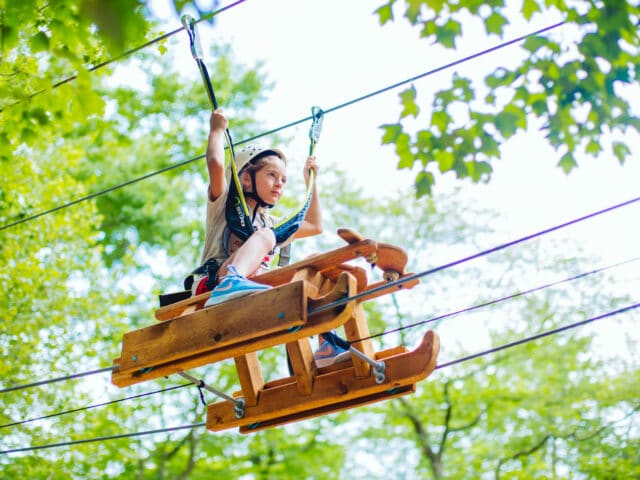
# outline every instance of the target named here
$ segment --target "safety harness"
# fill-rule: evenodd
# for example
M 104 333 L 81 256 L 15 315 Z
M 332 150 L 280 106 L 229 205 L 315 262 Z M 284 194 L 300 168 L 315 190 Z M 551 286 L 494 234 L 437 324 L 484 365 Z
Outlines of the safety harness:
M 230 166 L 231 176 L 225 207 L 225 217 L 229 231 L 239 238 L 244 243 L 255 231 L 249 208 L 246 201 L 246 197 L 253 198 L 257 203 L 255 211 L 259 208 L 272 208 L 273 206 L 259 197 L 256 186 L 255 171 L 251 171 L 252 192 L 244 192 L 239 177 L 236 164 L 234 147 L 228 127 L 225 131 L 225 140 L 228 146 L 225 153 L 225 163 Z M 299 208 L 272 227 L 276 241 L 276 246 L 280 247 L 279 266 L 286 265 L 290 257 L 289 244 L 282 246 L 302 225 L 311 201 L 313 193 L 315 172 L 311 169 L 304 200 Z M 203 60 L 203 54 L 199 36 L 196 27 L 196 21 L 188 15 L 184 15 L 181 19 L 183 25 L 189 36 L 191 52 L 200 72 L 211 105 L 215 110 L 219 107 L 206 66 Z M 193 274 L 208 276 L 207 289 L 212 289 L 216 284 L 219 265 L 215 260 L 209 259 L 205 264 L 197 268 L 185 281 L 185 289 L 189 290 L 193 281 Z M 321 133 L 324 111 L 318 107 L 312 107 L 312 124 L 309 131 L 310 144 L 309 155 L 313 155 Z M 259 155 L 250 161 L 258 160 Z

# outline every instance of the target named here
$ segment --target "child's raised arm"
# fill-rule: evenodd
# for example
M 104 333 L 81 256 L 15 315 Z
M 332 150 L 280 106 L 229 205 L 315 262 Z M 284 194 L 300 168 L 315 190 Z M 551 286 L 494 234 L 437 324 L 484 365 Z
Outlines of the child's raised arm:
M 322 223 L 322 217 L 319 196 L 316 179 L 318 175 L 319 169 L 315 156 L 308 157 L 303 171 L 306 184 L 310 181 L 309 174 L 310 169 L 314 171 L 314 186 L 310 203 L 303 222 L 298 231 L 294 234 L 294 238 L 302 238 L 316 235 L 322 233 L 323 228 Z
M 224 193 L 226 186 L 224 159 L 225 158 L 224 149 L 225 130 L 228 128 L 228 121 L 220 108 L 212 112 L 210 119 L 210 129 L 206 154 L 206 159 L 209 176 L 209 186 L 208 193 L 210 201 L 214 201 Z

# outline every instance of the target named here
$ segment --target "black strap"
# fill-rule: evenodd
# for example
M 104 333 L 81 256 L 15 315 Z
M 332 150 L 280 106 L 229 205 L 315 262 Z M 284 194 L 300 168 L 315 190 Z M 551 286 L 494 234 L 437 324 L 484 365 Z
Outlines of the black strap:
M 193 285 L 194 280 L 193 275 L 208 276 L 206 284 L 208 290 L 212 290 L 217 285 L 217 276 L 221 265 L 214 259 L 210 258 L 202 265 L 192 271 L 191 274 L 184 279 L 184 284 L 185 290 L 191 290 Z
M 191 289 L 183 291 L 161 294 L 159 296 L 159 301 L 160 307 L 162 307 L 173 304 L 191 297 Z
M 232 179 L 229 186 L 229 190 L 225 206 L 225 218 L 230 230 L 233 233 L 244 242 L 254 233 L 254 227 L 249 216 L 246 213 L 242 205 L 242 200 L 235 183 Z

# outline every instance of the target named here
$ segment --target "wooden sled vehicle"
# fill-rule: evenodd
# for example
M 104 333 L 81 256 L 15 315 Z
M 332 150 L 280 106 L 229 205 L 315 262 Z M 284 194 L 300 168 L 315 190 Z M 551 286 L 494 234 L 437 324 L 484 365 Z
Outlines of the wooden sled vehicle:
M 347 242 L 345 246 L 257 276 L 252 280 L 275 287 L 204 309 L 209 292 L 160 308 L 154 316 L 161 322 L 124 334 L 120 359 L 116 359 L 111 382 L 122 387 L 181 372 L 193 368 L 231 358 L 235 360 L 241 391 L 224 401 L 208 405 L 206 425 L 209 430 L 216 431 L 236 427 L 246 433 L 400 396 L 414 392 L 417 382 L 427 377 L 435 369 L 440 340 L 434 332 L 427 332 L 418 347 L 410 352 L 402 346 L 378 352 L 374 351 L 362 305 L 363 301 L 402 289 L 413 288 L 419 281 L 406 272 L 407 255 L 401 248 L 367 239 L 352 230 L 340 229 L 337 233 Z M 316 368 L 309 338 L 342 326 L 351 347 L 351 360 L 322 368 Z M 269 382 L 264 381 L 258 358 L 259 350 L 286 344 L 293 376 Z M 365 268 L 346 263 L 362 257 L 382 271 L 383 279 L 369 285 Z

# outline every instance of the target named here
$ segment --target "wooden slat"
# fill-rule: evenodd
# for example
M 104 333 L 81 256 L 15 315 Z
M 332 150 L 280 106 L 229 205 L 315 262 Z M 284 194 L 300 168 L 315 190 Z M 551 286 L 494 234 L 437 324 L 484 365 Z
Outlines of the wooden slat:
M 438 336 L 430 330 L 425 335 L 420 345 L 413 351 L 386 357 L 385 381 L 381 384 L 377 384 L 373 375 L 364 378 L 356 376 L 354 368 L 350 367 L 316 376 L 311 395 L 300 395 L 294 382 L 266 388 L 260 392 L 258 405 L 246 408 L 244 418 L 236 418 L 232 402 L 227 401 L 209 405 L 207 409 L 207 429 L 215 431 L 236 427 L 246 427 L 244 431 L 251 431 L 256 424 L 275 425 L 308 418 L 332 411 L 337 404 L 341 409 L 387 398 L 398 393 L 425 378 L 435 369 L 439 347 Z
M 322 271 L 322 275 L 331 280 L 336 281 L 343 272 L 348 272 L 354 276 L 357 280 L 357 292 L 359 293 L 363 291 L 367 288 L 368 278 L 366 270 L 361 267 L 343 263 Z
M 315 369 L 313 358 L 313 354 L 308 337 L 285 344 L 288 353 L 292 368 L 298 389 L 299 395 L 308 395 L 311 393 L 313 384 L 313 376 Z
M 376 263 L 376 267 L 383 271 L 394 271 L 401 275 L 405 273 L 405 269 L 408 262 L 408 257 L 406 251 L 400 247 L 384 243 L 378 242 L 377 244 L 376 257 L 377 255 Z
M 241 434 L 248 434 L 298 421 L 305 420 L 353 408 L 360 407 L 385 400 L 387 400 L 414 393 L 416 389 L 416 384 L 412 383 L 391 389 L 374 393 L 329 404 L 306 411 L 297 412 L 286 416 L 271 419 L 242 426 L 238 429 Z
M 389 285 L 389 282 L 383 280 L 369 285 L 367 287 L 362 293 L 362 297 L 359 298 L 360 303 L 366 301 L 385 295 L 396 292 L 413 288 L 421 282 L 418 278 L 404 281 L 402 279 L 413 275 L 413 273 L 409 273 L 399 278 L 398 282 L 393 282 L 393 285 Z M 371 293 L 366 293 L 377 288 L 381 290 Z
M 119 364 L 122 372 L 136 370 L 215 348 L 219 348 L 253 338 L 284 330 L 301 326 L 306 320 L 306 294 L 304 290 L 304 282 L 300 281 L 248 296 L 236 299 L 168 321 L 151 325 L 125 334 L 123 340 L 122 353 Z
M 368 239 L 352 244 L 324 253 L 312 256 L 299 262 L 294 263 L 287 266 L 275 269 L 258 276 L 253 279 L 258 282 L 271 285 L 279 285 L 290 281 L 297 270 L 306 267 L 310 267 L 321 272 L 326 269 L 332 268 L 336 265 L 365 256 L 375 251 L 376 247 L 376 242 Z
M 304 268 L 309 267 L 319 271 L 332 268 L 336 265 L 367 255 L 375 251 L 376 247 L 376 242 L 372 240 L 365 240 L 325 253 L 316 255 L 284 267 L 278 268 L 252 278 L 254 281 L 272 286 L 278 286 L 290 282 L 297 271 Z M 195 304 L 200 310 L 209 297 L 210 293 L 206 293 L 160 308 L 155 313 L 156 319 L 163 321 L 178 317 L 188 307 Z
M 222 347 L 217 344 L 209 344 L 206 350 L 155 365 L 151 370 L 147 370 L 148 365 L 141 364 L 137 369 L 123 369 L 121 363 L 125 353 L 113 363 L 121 367 L 112 373 L 112 383 L 121 387 L 146 381 L 222 360 L 239 356 L 244 354 L 295 341 L 299 339 L 315 335 L 342 326 L 348 319 L 357 302 L 353 301 L 337 308 L 309 316 L 300 329 L 285 330 L 263 335 Z M 328 304 L 337 299 L 355 295 L 356 281 L 349 273 L 344 273 L 340 281 L 336 284 L 336 288 L 326 298 L 314 299 L 314 305 L 320 306 Z M 307 313 L 307 296 L 300 294 L 304 304 L 301 308 Z M 283 289 L 291 285 L 306 285 L 303 281 L 278 287 Z M 207 328 L 211 321 L 207 323 L 206 316 L 200 328 Z M 169 321 L 173 323 L 186 319 L 191 316 L 187 316 Z M 198 315 L 213 309 L 202 310 L 190 315 Z M 253 310 L 253 301 L 244 308 Z M 263 334 L 258 330 L 254 330 L 252 335 Z M 163 322 L 153 326 L 161 326 L 168 322 Z M 132 350 L 122 350 L 130 355 Z M 255 296 L 266 295 L 266 291 Z M 203 340 L 195 339 L 196 343 Z
M 371 339 L 368 338 L 370 334 L 362 304 L 359 304 L 354 310 L 350 319 L 346 322 L 344 326 L 346 337 L 349 342 L 354 342 L 352 346 L 364 353 L 368 358 L 373 358 L 374 351 Z M 357 377 L 364 377 L 370 374 L 371 367 L 370 364 L 356 356 L 352 354 L 352 359 Z
M 264 387 L 264 381 L 257 354 L 257 352 L 253 352 L 234 358 L 239 380 L 246 406 L 253 406 L 257 404 L 259 391 Z

